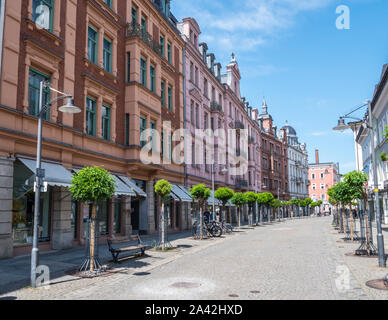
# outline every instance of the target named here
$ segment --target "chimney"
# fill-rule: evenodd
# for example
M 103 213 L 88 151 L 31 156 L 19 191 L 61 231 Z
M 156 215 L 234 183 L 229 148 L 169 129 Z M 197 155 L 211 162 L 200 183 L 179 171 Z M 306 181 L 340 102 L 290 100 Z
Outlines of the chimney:
M 204 43 L 200 43 L 199 46 L 200 51 L 203 57 L 204 62 L 206 63 L 206 59 L 208 47 L 206 43 L 202 42 Z
M 207 53 L 206 59 L 207 57 L 207 61 L 206 61 L 208 69 L 210 69 L 213 74 L 214 70 L 214 67 L 215 55 L 212 53 L 208 54 Z
M 319 150 L 315 150 L 316 160 L 316 164 L 319 164 Z
M 221 74 L 221 63 L 215 63 L 213 66 L 213 72 L 216 78 L 220 80 Z

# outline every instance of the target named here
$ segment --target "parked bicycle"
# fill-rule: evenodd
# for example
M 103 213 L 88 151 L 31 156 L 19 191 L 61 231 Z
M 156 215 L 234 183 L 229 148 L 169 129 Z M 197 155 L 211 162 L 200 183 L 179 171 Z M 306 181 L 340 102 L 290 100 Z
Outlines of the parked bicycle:
M 219 225 L 224 233 L 232 233 L 233 231 L 233 226 L 225 221 L 226 220 L 222 220 L 220 224 L 219 222 Z
M 204 221 L 202 226 L 203 230 L 203 236 L 212 237 L 221 237 L 222 233 L 222 229 L 217 223 L 213 221 L 208 223 Z M 192 228 L 192 234 L 195 238 L 200 236 L 200 225 L 198 221 L 195 221 Z

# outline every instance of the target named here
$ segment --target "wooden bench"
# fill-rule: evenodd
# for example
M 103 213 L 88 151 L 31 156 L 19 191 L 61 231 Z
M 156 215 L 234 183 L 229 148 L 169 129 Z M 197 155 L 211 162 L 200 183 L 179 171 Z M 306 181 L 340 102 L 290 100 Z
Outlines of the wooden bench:
M 122 237 L 118 238 L 114 237 L 107 239 L 108 247 L 110 252 L 111 252 L 113 259 L 114 262 L 117 263 L 119 262 L 118 258 L 121 253 L 131 252 L 131 254 L 126 256 L 127 257 L 140 253 L 142 257 L 143 256 L 147 247 L 147 246 L 142 243 L 141 238 L 137 235 L 132 235 L 134 236 Z M 122 243 L 126 243 L 129 242 L 129 246 L 123 247 L 115 247 L 112 245 Z

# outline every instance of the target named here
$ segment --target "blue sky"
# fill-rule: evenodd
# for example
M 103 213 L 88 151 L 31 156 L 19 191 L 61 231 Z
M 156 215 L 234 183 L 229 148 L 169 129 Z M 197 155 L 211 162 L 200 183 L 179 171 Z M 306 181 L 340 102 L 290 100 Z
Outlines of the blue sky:
M 320 162 L 339 162 L 341 174 L 355 169 L 355 162 L 353 136 L 350 130 L 340 133 L 332 130 L 340 115 L 348 112 L 368 99 L 372 99 L 374 88 L 379 81 L 383 63 L 388 63 L 388 0 L 244 0 L 240 1 L 222 0 L 172 0 L 172 11 L 179 20 L 185 17 L 194 17 L 199 24 L 202 32 L 199 40 L 208 43 L 209 51 L 215 53 L 217 61 L 221 62 L 223 67 L 229 63 L 231 53 L 235 52 L 242 76 L 241 92 L 254 107 L 260 108 L 263 96 L 265 96 L 271 113 L 278 127 L 282 127 L 286 120 L 296 129 L 301 142 L 307 142 L 311 162 L 315 161 L 314 150 L 320 149 Z M 336 8 L 340 5 L 347 5 L 350 10 L 350 30 L 337 30 L 336 25 L 337 15 Z

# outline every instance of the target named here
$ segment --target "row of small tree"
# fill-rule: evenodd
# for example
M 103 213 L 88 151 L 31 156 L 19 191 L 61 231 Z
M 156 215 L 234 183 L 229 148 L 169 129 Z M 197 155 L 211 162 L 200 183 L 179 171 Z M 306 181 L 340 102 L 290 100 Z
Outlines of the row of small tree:
M 340 227 L 340 232 L 345 232 L 346 223 L 346 219 L 345 208 L 348 207 L 351 211 L 357 204 L 357 200 L 360 200 L 364 202 L 364 208 L 368 207 L 367 206 L 367 184 L 368 178 L 366 174 L 362 172 L 357 171 L 353 171 L 345 175 L 343 181 L 339 182 L 328 190 L 329 199 L 328 202 L 337 208 L 337 215 L 340 208 L 342 213 L 341 213 L 342 222 L 339 227 Z M 350 237 L 353 242 L 354 239 L 354 218 L 353 214 L 350 214 Z M 369 232 L 368 228 L 369 222 L 367 215 L 365 216 L 366 228 L 367 232 Z
M 115 194 L 116 183 L 112 175 L 104 169 L 97 167 L 86 167 L 73 176 L 70 192 L 75 200 L 91 204 L 92 208 L 90 228 L 90 239 L 89 243 L 90 247 L 89 258 L 90 270 L 93 272 L 98 262 L 95 258 L 96 232 L 96 206 L 99 201 L 103 201 L 109 199 Z M 293 206 L 298 206 L 304 208 L 310 208 L 321 204 L 312 202 L 309 198 L 302 200 L 295 199 L 288 201 L 281 201 L 277 199 L 270 193 L 262 193 L 258 194 L 253 192 L 241 193 L 236 193 L 232 190 L 228 188 L 220 188 L 215 192 L 214 197 L 222 202 L 222 219 L 224 219 L 227 204 L 229 201 L 237 207 L 238 211 L 238 219 L 239 229 L 241 226 L 241 210 L 243 206 L 247 204 L 249 208 L 249 222 L 253 226 L 253 207 L 257 203 L 260 210 L 260 221 L 262 221 L 262 208 L 266 207 L 268 212 L 270 208 L 275 209 L 280 207 Z M 172 189 L 172 185 L 166 180 L 162 179 L 157 182 L 154 188 L 156 194 L 160 197 L 161 203 L 161 235 L 160 244 L 163 250 L 166 245 L 166 235 L 167 231 L 165 227 L 165 202 L 169 199 Z M 210 198 L 211 192 L 204 184 L 199 184 L 190 189 L 190 193 L 193 198 L 198 201 L 200 213 L 200 237 L 203 238 L 202 230 L 204 204 Z M 333 196 L 332 198 L 338 199 Z

